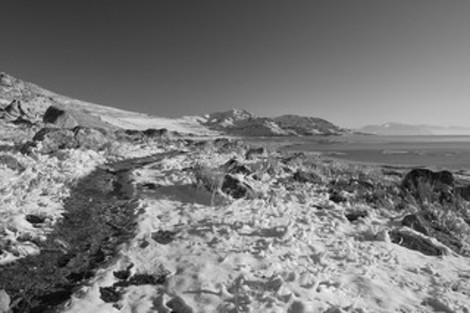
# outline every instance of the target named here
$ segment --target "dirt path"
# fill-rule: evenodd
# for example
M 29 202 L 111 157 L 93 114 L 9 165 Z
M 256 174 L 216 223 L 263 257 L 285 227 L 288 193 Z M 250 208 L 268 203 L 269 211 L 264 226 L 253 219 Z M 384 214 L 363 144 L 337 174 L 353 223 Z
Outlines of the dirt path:
M 10 295 L 12 312 L 54 312 L 81 286 L 92 277 L 97 269 L 104 266 L 112 260 L 121 244 L 129 240 L 135 233 L 138 201 L 130 175 L 133 170 L 147 164 L 157 162 L 181 153 L 177 151 L 157 154 L 148 157 L 125 160 L 106 165 L 97 169 L 77 183 L 64 203 L 65 212 L 61 221 L 56 224 L 54 229 L 48 236 L 46 241 L 35 243 L 42 249 L 40 254 L 26 257 L 15 262 L 0 267 L 0 289 L 4 289 Z

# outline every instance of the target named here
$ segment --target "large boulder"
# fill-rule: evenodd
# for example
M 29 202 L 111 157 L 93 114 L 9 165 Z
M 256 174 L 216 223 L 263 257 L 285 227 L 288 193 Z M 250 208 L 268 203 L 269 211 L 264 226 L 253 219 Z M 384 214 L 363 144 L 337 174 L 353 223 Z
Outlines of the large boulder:
M 100 150 L 109 144 L 109 140 L 106 131 L 101 129 L 84 127 L 79 126 L 74 129 L 74 136 L 77 141 L 79 146 L 82 148 L 96 150 Z
M 46 111 L 43 116 L 43 122 L 46 123 L 53 124 L 58 127 L 65 128 L 73 128 L 79 125 L 78 121 L 75 118 L 71 113 L 64 110 L 55 106 L 50 106 Z
M 402 219 L 401 224 L 427 236 L 433 237 L 441 243 L 451 249 L 459 254 L 463 246 L 461 241 L 451 234 L 450 230 L 447 229 L 439 225 L 438 219 L 435 215 L 430 212 L 421 212 L 414 214 L 410 214 L 406 216 Z
M 25 109 L 23 107 L 20 101 L 16 100 L 14 100 L 6 107 L 5 107 L 4 111 L 8 114 L 14 117 L 25 116 L 27 115 L 27 113 Z
M 37 132 L 33 138 L 33 141 L 42 143 L 40 151 L 41 152 L 46 154 L 56 152 L 57 150 L 78 148 L 79 144 L 74 135 L 74 131 L 69 129 L 51 128 L 43 128 Z
M 453 198 L 455 180 L 451 172 L 445 171 L 434 172 L 427 169 L 413 169 L 406 175 L 401 184 L 402 190 L 413 195 L 416 199 L 421 201 L 437 199 L 441 202 L 451 201 Z
M 389 234 L 391 242 L 402 246 L 408 249 L 418 251 L 426 255 L 431 256 L 438 256 L 445 255 L 449 254 L 449 250 L 434 239 L 419 233 L 407 228 L 400 228 L 392 230 Z
M 252 187 L 236 178 L 236 177 L 229 174 L 227 174 L 224 178 L 222 184 L 221 189 L 225 194 L 229 195 L 233 198 L 237 199 L 242 198 L 249 197 L 254 195 L 254 191 Z

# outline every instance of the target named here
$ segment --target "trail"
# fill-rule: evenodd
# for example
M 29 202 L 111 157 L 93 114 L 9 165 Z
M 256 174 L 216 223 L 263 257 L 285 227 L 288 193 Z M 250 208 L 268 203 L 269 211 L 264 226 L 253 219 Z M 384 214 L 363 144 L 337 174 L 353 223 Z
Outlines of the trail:
M 135 158 L 108 164 L 98 168 L 78 182 L 72 189 L 70 195 L 63 203 L 65 213 L 44 242 L 35 242 L 41 249 L 40 254 L 26 257 L 12 263 L 0 266 L 0 290 L 4 289 L 11 298 L 11 311 L 24 313 L 31 312 L 55 312 L 77 290 L 93 276 L 98 269 L 107 265 L 116 255 L 118 246 L 132 238 L 135 233 L 138 201 L 133 183 L 130 178 L 130 172 L 149 163 L 154 163 L 181 153 L 177 151 L 172 151 L 141 158 Z

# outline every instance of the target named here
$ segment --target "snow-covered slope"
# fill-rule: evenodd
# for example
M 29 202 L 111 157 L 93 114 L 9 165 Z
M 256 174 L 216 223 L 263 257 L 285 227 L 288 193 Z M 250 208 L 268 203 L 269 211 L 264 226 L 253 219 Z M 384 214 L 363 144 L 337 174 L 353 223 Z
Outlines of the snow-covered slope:
M 199 118 L 200 123 L 211 129 L 230 134 L 242 136 L 275 136 L 292 135 L 296 136 L 315 135 L 337 135 L 346 132 L 339 127 L 323 119 L 312 117 L 307 117 L 295 115 L 284 115 L 276 118 L 258 117 L 244 110 L 233 109 L 228 111 L 209 114 L 203 116 Z
M 278 117 L 274 118 L 274 121 L 282 128 L 293 132 L 300 135 L 332 134 L 334 135 L 343 133 L 346 131 L 328 121 L 320 118 L 310 117 L 295 115 L 283 115 Z
M 195 118 L 187 117 L 176 119 L 158 117 L 146 114 L 128 111 L 78 100 L 61 95 L 55 93 L 28 82 L 23 81 L 5 73 L 0 73 L 0 106 L 5 107 L 13 101 L 19 101 L 34 121 L 39 121 L 48 107 L 52 105 L 65 109 L 76 117 L 80 125 L 104 128 L 126 128 L 131 129 L 162 128 L 166 128 L 171 131 L 176 131 L 182 133 L 189 133 L 199 135 L 215 135 L 218 134 L 201 125 Z

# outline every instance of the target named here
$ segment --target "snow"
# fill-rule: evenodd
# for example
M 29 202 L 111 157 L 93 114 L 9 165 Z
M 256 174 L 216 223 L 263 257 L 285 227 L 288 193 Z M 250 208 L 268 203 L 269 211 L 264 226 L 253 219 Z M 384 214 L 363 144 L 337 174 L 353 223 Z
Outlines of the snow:
M 234 155 L 205 153 L 189 154 L 165 160 L 160 164 L 153 164 L 134 172 L 136 184 L 152 183 L 162 186 L 154 192 L 144 193 L 139 207 L 145 212 L 139 216 L 137 236 L 128 244 L 122 247 L 120 255 L 114 264 L 102 270 L 92 282 L 75 295 L 65 312 L 172 312 L 171 305 L 178 302 L 180 312 L 277 312 L 281 313 L 320 312 L 469 312 L 470 278 L 470 263 L 468 258 L 451 254 L 440 257 L 427 256 L 391 243 L 386 235 L 392 213 L 369 209 L 371 213 L 368 217 L 353 224 L 343 216 L 349 205 L 338 205 L 329 201 L 328 192 L 319 185 L 307 184 L 288 190 L 278 182 L 279 176 L 266 175 L 263 182 L 250 181 L 257 190 L 264 187 L 259 198 L 234 200 L 213 205 L 208 192 L 191 186 L 191 177 L 181 170 L 194 163 L 210 164 L 214 167 L 223 163 Z M 99 297 L 99 287 L 111 286 L 116 280 L 112 275 L 113 271 L 125 268 L 133 263 L 132 273 L 156 274 L 164 272 L 170 273 L 165 284 L 156 286 L 133 286 L 125 288 L 123 298 L 117 305 L 105 304 Z M 167 244 L 161 244 L 152 239 L 152 233 L 160 230 L 176 232 L 174 240 Z M 142 249 L 143 242 L 149 243 Z
M 109 115 L 100 115 L 100 118 L 104 121 L 121 128 L 136 129 L 142 130 L 150 128 L 154 128 L 158 129 L 165 128 L 169 130 L 187 134 L 189 133 L 197 135 L 212 136 L 219 134 L 209 130 L 205 127 L 199 124 L 195 118 L 184 117 L 176 119 L 157 117 L 142 114 L 132 113 L 120 116 L 118 115 L 113 116 Z
M 0 245 L 4 251 L 0 256 L 0 265 L 28 255 L 38 253 L 39 249 L 33 242 L 37 240 L 42 241 L 58 219 L 63 211 L 62 201 L 69 195 L 70 188 L 76 180 L 91 172 L 98 165 L 104 163 L 105 159 L 102 154 L 91 151 L 73 150 L 65 150 L 60 155 L 54 156 L 37 154 L 39 155 L 26 156 L 20 153 L 13 153 L 3 152 L 2 154 L 11 156 L 18 160 L 25 170 L 21 172 L 13 170 L 5 166 L 0 166 L 0 219 Z M 47 217 L 45 223 L 40 227 L 34 227 L 24 217 L 29 214 Z

